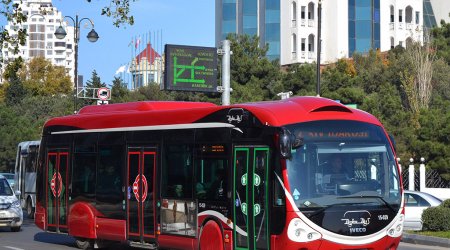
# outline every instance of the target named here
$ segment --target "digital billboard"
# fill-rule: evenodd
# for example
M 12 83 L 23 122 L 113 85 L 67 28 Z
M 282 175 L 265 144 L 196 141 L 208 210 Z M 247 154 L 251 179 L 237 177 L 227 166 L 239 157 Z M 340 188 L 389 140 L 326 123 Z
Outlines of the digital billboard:
M 178 45 L 165 45 L 165 74 L 164 89 L 167 90 L 191 91 L 206 92 L 217 92 L 217 49 L 213 47 L 202 47 Z

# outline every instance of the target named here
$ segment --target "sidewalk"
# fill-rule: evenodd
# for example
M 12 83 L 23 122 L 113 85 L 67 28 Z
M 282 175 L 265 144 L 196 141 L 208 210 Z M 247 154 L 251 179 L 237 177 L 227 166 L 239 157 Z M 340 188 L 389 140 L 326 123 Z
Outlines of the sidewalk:
M 404 232 L 402 236 L 401 242 L 410 243 L 423 245 L 436 246 L 450 248 L 450 239 L 437 237 L 427 236 L 415 234 L 406 233 Z

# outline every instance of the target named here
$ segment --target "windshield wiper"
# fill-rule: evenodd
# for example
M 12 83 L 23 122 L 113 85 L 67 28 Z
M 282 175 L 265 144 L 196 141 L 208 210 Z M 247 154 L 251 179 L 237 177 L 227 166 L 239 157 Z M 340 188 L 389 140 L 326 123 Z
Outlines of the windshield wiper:
M 336 206 L 343 206 L 351 204 L 349 205 L 353 205 L 356 203 L 334 203 L 336 204 L 332 204 L 324 206 L 317 210 L 309 214 L 306 214 L 305 211 L 301 211 L 309 218 L 311 218 L 319 214 L 320 214 L 329 208 Z M 366 204 L 364 203 L 357 203 L 360 204 Z
M 354 198 L 376 198 L 380 200 L 394 213 L 396 212 L 392 205 L 387 202 L 383 197 L 377 194 L 378 195 L 375 195 L 371 193 L 368 195 L 364 195 L 364 193 L 363 192 L 358 195 L 354 195 L 342 196 L 336 197 L 337 199 Z

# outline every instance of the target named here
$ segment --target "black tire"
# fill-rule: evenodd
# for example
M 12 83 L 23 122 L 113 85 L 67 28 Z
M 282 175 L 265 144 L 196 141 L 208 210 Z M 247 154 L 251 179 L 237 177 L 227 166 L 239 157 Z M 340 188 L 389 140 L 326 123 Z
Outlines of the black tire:
M 32 205 L 32 202 L 30 198 L 27 199 L 26 208 L 28 218 L 33 219 L 34 217 L 34 209 Z
M 19 227 L 11 227 L 11 231 L 14 232 L 19 232 L 21 229 L 20 225 Z
M 90 239 L 80 238 L 76 238 L 76 241 L 75 241 L 78 248 L 86 250 L 95 248 L 94 247 L 94 240 Z

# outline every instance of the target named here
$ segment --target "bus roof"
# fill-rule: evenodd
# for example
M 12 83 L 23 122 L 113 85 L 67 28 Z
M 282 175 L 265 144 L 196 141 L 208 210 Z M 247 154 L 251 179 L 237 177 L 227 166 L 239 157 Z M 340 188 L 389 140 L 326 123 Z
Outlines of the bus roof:
M 252 113 L 263 124 L 276 127 L 301 122 L 320 120 L 348 120 L 363 121 L 379 125 L 381 124 L 375 117 L 366 112 L 360 110 L 347 107 L 335 101 L 329 99 L 318 97 L 294 97 L 283 100 L 255 102 L 251 103 L 236 104 L 228 106 L 219 106 L 211 103 L 197 102 L 181 102 L 149 101 L 83 107 L 78 114 L 55 118 L 48 121 L 44 127 L 55 126 L 64 126 L 82 129 L 95 129 L 129 127 L 150 126 L 194 123 L 220 110 L 239 109 L 243 109 Z M 216 122 L 225 122 L 225 118 L 224 120 Z

